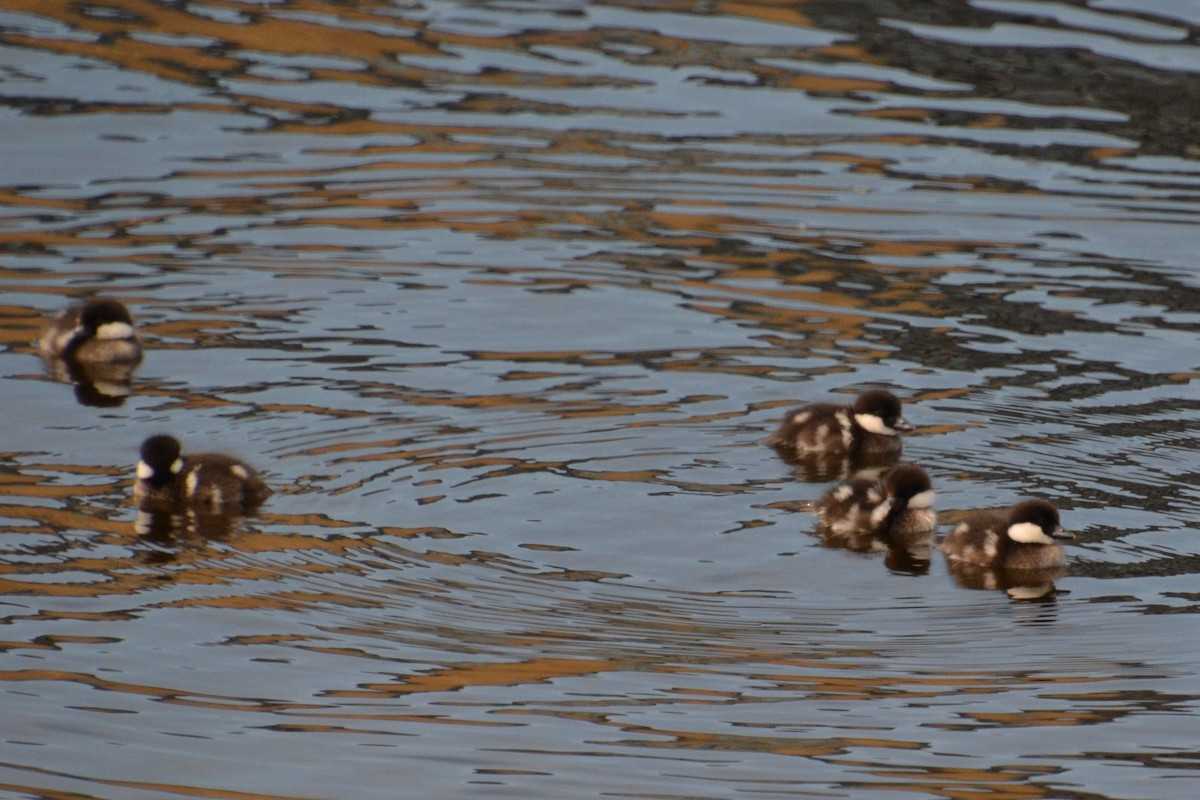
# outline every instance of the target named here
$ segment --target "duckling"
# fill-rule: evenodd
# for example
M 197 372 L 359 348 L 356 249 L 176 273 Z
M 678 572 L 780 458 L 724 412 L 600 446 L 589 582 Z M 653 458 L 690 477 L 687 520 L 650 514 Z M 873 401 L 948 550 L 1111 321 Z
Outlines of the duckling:
M 902 445 L 899 434 L 914 429 L 901 415 L 901 403 L 892 393 L 884 390 L 873 390 L 861 394 L 852 406 L 822 403 L 806 406 L 788 413 L 779 429 L 767 440 L 786 457 L 814 453 L 855 458 L 862 457 L 899 457 Z
M 856 478 L 831 490 L 814 503 L 813 510 L 819 521 L 819 532 L 828 544 L 863 551 L 885 547 L 909 550 L 924 548 L 927 554 L 936 527 L 935 496 L 929 476 L 921 467 L 911 464 L 900 464 L 879 479 Z
M 252 467 L 232 457 L 220 454 L 197 454 L 183 457 L 179 441 L 168 435 L 155 435 L 143 441 L 134 492 L 135 501 L 141 510 L 161 510 L 184 505 L 208 511 L 250 512 L 256 508 L 273 493 Z
M 1057 509 L 1043 498 L 1020 502 L 1008 509 L 983 510 L 972 512 L 952 529 L 939 548 L 952 563 L 1007 570 L 1050 571 L 1065 566 L 1065 558 L 1057 540 L 1072 540 L 1075 536 L 1063 529 Z
M 59 312 L 43 327 L 38 340 L 38 350 L 44 359 L 63 359 L 85 364 L 115 363 L 136 364 L 142 359 L 142 347 L 128 309 L 119 301 L 107 298 L 97 298 L 80 305 L 73 305 Z

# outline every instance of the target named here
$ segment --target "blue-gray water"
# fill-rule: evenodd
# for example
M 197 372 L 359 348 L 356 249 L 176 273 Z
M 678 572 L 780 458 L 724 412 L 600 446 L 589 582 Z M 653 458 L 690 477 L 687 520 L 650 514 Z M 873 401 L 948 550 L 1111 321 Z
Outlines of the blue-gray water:
M 0 402 L 7 417 L 0 449 L 0 797 L 123 798 L 541 797 L 1194 798 L 1200 781 L 1200 446 L 1200 215 L 1195 97 L 1200 96 L 1200 12 L 1173 0 L 595 4 L 543 2 L 107 2 L 95 5 L 0 1 Z M 787 407 L 892 386 L 916 427 L 904 453 L 932 474 L 942 517 L 1035 495 L 1052 499 L 1079 540 L 1066 548 L 1071 571 L 1037 602 L 957 583 L 938 555 L 927 570 L 890 569 L 884 558 L 821 547 L 803 506 L 827 486 L 800 480 L 764 441 Z M 160 430 L 255 463 L 278 491 L 257 516 L 224 526 L 139 529 L 130 494 L 139 441 Z M 96 291 L 127 301 L 149 347 L 125 402 L 105 404 L 47 373 L 31 345 L 45 316 Z

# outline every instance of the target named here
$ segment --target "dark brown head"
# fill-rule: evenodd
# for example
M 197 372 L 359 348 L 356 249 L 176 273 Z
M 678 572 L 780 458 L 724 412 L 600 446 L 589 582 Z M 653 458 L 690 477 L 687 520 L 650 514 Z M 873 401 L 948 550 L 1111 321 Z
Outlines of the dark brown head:
M 175 438 L 168 435 L 155 435 L 145 440 L 140 448 L 141 459 L 137 466 L 137 478 L 153 485 L 161 485 L 170 481 L 183 469 L 180 443 Z
M 871 390 L 861 395 L 854 404 L 853 411 L 855 422 L 870 433 L 894 436 L 903 431 L 910 431 L 914 428 L 901 416 L 901 404 L 898 398 L 890 392 L 883 390 Z
M 936 497 L 928 474 L 917 465 L 904 463 L 896 466 L 884 477 L 884 484 L 888 497 L 893 498 L 897 504 L 903 504 L 911 508 L 931 508 Z
M 80 325 L 86 331 L 99 338 L 127 338 L 132 332 L 133 320 L 128 310 L 121 302 L 111 299 L 94 299 L 85 304 L 80 313 Z
M 1058 512 L 1054 506 L 1042 498 L 1020 502 L 1011 508 L 1008 519 L 1007 535 L 1010 540 L 1023 544 L 1052 545 L 1058 540 L 1071 540 L 1075 537 L 1061 526 Z

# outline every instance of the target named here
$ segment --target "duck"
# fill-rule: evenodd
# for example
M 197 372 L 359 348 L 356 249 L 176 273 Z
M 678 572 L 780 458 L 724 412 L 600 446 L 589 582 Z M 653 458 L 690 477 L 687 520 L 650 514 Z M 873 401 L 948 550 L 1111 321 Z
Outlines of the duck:
M 249 512 L 254 510 L 273 493 L 254 468 L 233 457 L 215 453 L 183 455 L 179 441 L 170 435 L 160 434 L 149 437 L 142 443 L 136 473 L 134 496 L 138 508 L 144 511 L 168 510 L 182 506 L 212 512 Z
M 1045 499 L 1030 499 L 1018 503 L 1007 509 L 989 509 L 970 512 L 945 537 L 939 548 L 952 565 L 982 567 L 994 569 L 1049 572 L 1061 569 L 1065 564 L 1065 557 L 1059 542 L 1074 539 L 1074 535 L 1064 529 L 1056 507 Z
M 39 335 L 37 344 L 39 352 L 45 360 L 62 359 L 82 364 L 138 364 L 142 357 L 142 346 L 131 315 L 124 303 L 111 298 L 94 298 L 84 303 L 70 306 L 60 311 L 46 323 Z
M 914 464 L 904 463 L 896 466 L 879 478 L 854 478 L 830 490 L 812 505 L 818 520 L 818 532 L 827 544 L 862 551 L 885 548 L 912 551 L 924 550 L 927 555 L 936 530 L 935 493 L 929 476 L 924 469 Z
M 902 448 L 900 434 L 914 429 L 901 415 L 901 401 L 887 390 L 871 390 L 860 395 L 851 406 L 819 402 L 788 412 L 777 431 L 768 440 L 783 456 L 794 458 L 814 453 L 833 458 L 898 459 Z

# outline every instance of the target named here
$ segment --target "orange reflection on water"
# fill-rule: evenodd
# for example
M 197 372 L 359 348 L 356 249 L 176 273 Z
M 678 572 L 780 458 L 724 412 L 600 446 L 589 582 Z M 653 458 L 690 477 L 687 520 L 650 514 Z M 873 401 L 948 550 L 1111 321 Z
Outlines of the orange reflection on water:
M 621 668 L 617 662 L 586 659 L 537 658 L 518 662 L 463 663 L 435 669 L 427 674 L 397 677 L 395 683 L 366 684 L 361 689 L 331 691 L 328 695 L 336 697 L 370 697 L 379 696 L 400 697 L 408 694 L 454 692 L 477 686 L 513 686 L 550 681 L 554 679 L 599 674 Z

